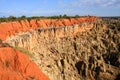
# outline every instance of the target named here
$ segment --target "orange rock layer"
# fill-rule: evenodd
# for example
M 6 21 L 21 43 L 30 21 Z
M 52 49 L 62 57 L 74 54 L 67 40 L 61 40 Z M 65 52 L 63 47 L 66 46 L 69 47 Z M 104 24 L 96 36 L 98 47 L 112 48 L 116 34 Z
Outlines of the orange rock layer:
M 28 57 L 26 57 L 28 56 L 18 51 L 8 47 L 2 47 L 4 48 L 0 48 L 0 80 L 35 80 L 33 79 L 38 80 L 48 80 L 50 79 L 46 77 L 40 70 L 34 62 L 30 61 Z
M 77 18 L 63 19 L 45 19 L 37 20 L 33 19 L 29 21 L 28 20 L 24 20 L 11 22 L 6 22 L 0 23 L 0 39 L 4 40 L 2 41 L 6 40 L 7 37 L 12 35 L 16 35 L 16 33 L 30 31 L 31 29 L 35 29 L 33 30 L 40 28 L 54 27 L 58 26 L 56 27 L 60 26 L 58 27 L 65 26 L 71 26 L 76 24 L 80 24 L 84 22 L 94 22 L 96 19 L 96 17 L 86 17 L 82 18 Z

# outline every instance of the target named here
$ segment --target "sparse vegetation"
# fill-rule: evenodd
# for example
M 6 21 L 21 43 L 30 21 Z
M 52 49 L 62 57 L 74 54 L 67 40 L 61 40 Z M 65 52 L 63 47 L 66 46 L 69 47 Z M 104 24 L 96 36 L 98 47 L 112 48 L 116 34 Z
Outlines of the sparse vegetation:
M 15 49 L 19 50 L 19 51 L 24 53 L 28 55 L 30 57 L 32 57 L 32 54 L 27 50 L 21 47 L 16 47 L 18 46 L 14 47 Z
M 9 61 L 6 61 L 5 65 L 6 63 L 6 67 L 9 67 L 10 63 Z
M 1 45 L 2 41 L 0 38 L 0 43 Z
M 18 21 L 27 19 L 29 21 L 32 19 L 59 19 L 63 18 L 67 19 L 72 18 L 85 17 L 87 16 L 81 16 L 77 15 L 73 16 L 69 16 L 65 14 L 64 15 L 60 15 L 48 16 L 37 16 L 27 17 L 24 15 L 20 16 L 22 17 L 17 17 L 13 16 L 5 17 L 4 16 L 0 18 L 0 22 L 5 22 L 14 21 Z M 90 16 L 89 15 L 89 17 L 90 17 Z

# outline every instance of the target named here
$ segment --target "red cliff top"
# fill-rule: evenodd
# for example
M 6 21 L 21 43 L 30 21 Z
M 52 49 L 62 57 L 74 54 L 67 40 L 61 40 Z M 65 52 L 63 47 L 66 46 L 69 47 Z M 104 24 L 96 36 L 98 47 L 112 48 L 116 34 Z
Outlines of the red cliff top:
M 41 27 L 42 28 L 46 28 L 51 26 L 55 27 L 58 26 L 56 27 L 60 26 L 58 27 L 65 26 L 71 26 L 76 24 L 80 24 L 84 22 L 94 22 L 96 19 L 96 17 L 85 17 L 83 18 L 77 18 L 63 19 L 43 19 L 39 20 L 33 19 L 29 21 L 27 20 L 16 21 L 10 22 L 6 22 L 0 23 L 0 39 L 4 40 L 2 41 L 6 40 L 7 37 L 12 35 L 16 35 L 16 33 L 18 33 L 22 31 L 23 32 L 30 31 L 31 29 L 35 29 L 33 30 L 40 28 Z

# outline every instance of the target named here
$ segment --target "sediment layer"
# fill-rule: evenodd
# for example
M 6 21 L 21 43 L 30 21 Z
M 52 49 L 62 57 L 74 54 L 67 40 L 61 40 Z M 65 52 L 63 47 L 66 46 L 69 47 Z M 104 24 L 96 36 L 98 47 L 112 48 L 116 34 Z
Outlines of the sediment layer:
M 39 20 L 33 19 L 29 21 L 27 20 L 16 21 L 10 22 L 6 22 L 0 23 L 0 39 L 4 40 L 2 41 L 6 40 L 6 38 L 10 36 L 15 35 L 20 32 L 28 32 L 32 29 L 35 30 L 39 28 L 43 28 L 54 27 L 59 27 L 72 26 L 76 24 L 80 24 L 86 22 L 94 22 L 96 19 L 96 17 L 86 17 L 82 18 L 77 18 L 63 19 L 41 19 Z

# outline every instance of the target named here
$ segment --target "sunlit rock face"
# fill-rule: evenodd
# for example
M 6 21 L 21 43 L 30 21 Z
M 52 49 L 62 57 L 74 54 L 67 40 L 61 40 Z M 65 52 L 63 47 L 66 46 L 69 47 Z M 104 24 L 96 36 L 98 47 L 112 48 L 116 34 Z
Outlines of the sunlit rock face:
M 67 36 L 72 37 L 74 37 L 77 33 L 81 33 L 82 34 L 84 32 L 89 30 L 93 28 L 93 23 L 83 23 L 85 24 L 71 26 L 57 27 L 40 28 L 36 31 L 34 30 L 32 30 L 28 32 L 19 33 L 18 35 L 7 38 L 6 41 L 8 43 L 12 46 L 16 46 L 23 47 L 28 50 L 32 51 L 33 50 L 36 45 L 37 47 L 40 38 L 42 38 L 43 41 L 46 40 L 48 41 L 54 38 L 58 41 L 61 39 L 59 38 L 69 37 Z

